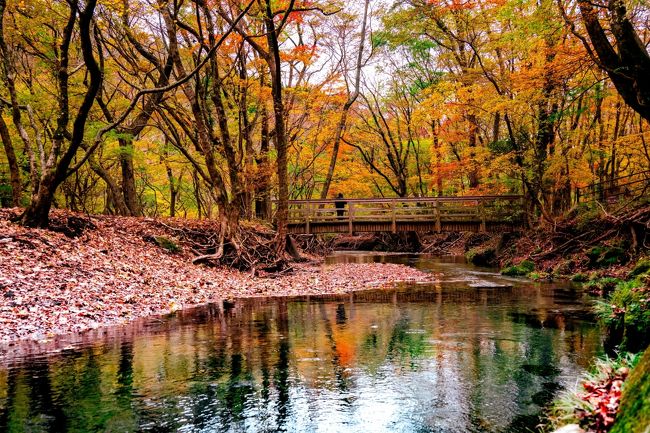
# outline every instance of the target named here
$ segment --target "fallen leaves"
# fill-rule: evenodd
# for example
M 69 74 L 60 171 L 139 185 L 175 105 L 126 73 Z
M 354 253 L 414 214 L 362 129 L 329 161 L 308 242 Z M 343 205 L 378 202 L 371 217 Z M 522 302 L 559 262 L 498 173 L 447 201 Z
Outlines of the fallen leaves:
M 629 373 L 628 368 L 622 367 L 615 371 L 610 371 L 604 379 L 597 381 L 589 381 L 582 383 L 586 392 L 579 395 L 582 400 L 587 403 L 587 409 L 580 409 L 578 413 L 582 426 L 586 428 L 588 433 L 603 433 L 609 431 L 614 422 L 620 403 L 622 385 Z
M 8 221 L 13 211 L 0 209 L 0 342 L 5 344 L 24 339 L 43 341 L 55 335 L 74 333 L 109 325 L 123 324 L 141 317 L 172 312 L 179 309 L 220 299 L 261 296 L 330 294 L 379 287 L 402 281 L 430 281 L 436 276 L 403 265 L 387 264 L 353 264 L 323 265 L 318 263 L 294 264 L 292 272 L 261 277 L 227 268 L 196 266 L 191 264 L 193 254 L 186 247 L 173 254 L 145 240 L 148 235 L 173 237 L 178 228 L 200 230 L 202 225 L 213 226 L 214 222 L 166 219 L 163 224 L 154 219 L 101 216 L 85 217 L 84 230 L 70 237 L 65 234 L 39 229 L 27 229 Z M 61 219 L 71 218 L 72 213 L 59 210 L 52 212 Z

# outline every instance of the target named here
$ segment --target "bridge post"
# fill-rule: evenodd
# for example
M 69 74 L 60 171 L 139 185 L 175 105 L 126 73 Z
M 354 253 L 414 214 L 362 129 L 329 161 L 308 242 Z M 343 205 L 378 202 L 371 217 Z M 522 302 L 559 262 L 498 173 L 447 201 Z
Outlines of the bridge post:
M 487 231 L 486 226 L 486 220 L 485 205 L 484 200 L 479 199 L 479 208 L 480 218 L 481 220 L 480 225 L 479 232 L 484 233 Z
M 304 209 L 305 215 L 305 222 L 306 234 L 310 234 L 310 227 L 311 213 L 312 207 L 310 203 L 306 203 L 306 209 Z
M 353 227 L 354 207 L 354 203 L 349 203 L 348 206 L 348 221 L 349 225 L 348 230 L 349 228 L 349 234 L 352 235 L 353 233 Z
M 435 221 L 435 232 L 437 233 L 441 233 L 441 217 L 440 212 L 439 201 L 437 200 L 433 202 L 434 215 Z
M 391 204 L 392 220 L 391 229 L 392 233 L 396 233 L 397 232 L 396 227 L 396 208 L 395 201 L 393 200 L 391 200 Z

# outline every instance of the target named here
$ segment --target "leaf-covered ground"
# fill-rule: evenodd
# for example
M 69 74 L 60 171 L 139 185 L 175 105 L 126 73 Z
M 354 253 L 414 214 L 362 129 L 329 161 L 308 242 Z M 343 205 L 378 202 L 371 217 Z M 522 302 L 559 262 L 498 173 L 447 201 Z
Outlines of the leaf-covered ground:
M 65 234 L 48 230 L 22 228 L 8 220 L 17 210 L 0 210 L 0 341 L 3 345 L 25 339 L 46 341 L 56 335 L 73 333 L 108 325 L 124 324 L 140 317 L 165 313 L 187 307 L 220 299 L 277 295 L 328 294 L 379 287 L 401 281 L 429 281 L 435 276 L 406 266 L 389 264 L 356 264 L 324 265 L 316 263 L 293 265 L 292 271 L 274 275 L 256 276 L 231 269 L 193 265 L 191 247 L 174 238 L 174 233 L 181 229 L 201 230 L 204 225 L 207 230 L 214 223 L 176 219 L 154 220 L 153 219 L 78 215 L 62 211 L 53 211 L 54 225 L 72 220 L 74 227 Z M 173 253 L 151 240 L 163 236 L 179 246 L 181 250 Z

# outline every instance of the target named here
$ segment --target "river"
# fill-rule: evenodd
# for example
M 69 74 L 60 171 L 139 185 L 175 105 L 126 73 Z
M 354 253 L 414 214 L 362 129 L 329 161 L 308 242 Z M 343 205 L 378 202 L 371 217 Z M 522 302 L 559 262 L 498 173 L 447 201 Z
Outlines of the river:
M 0 432 L 333 432 L 533 432 L 543 406 L 564 387 L 572 387 L 594 356 L 602 352 L 601 333 L 589 313 L 590 299 L 580 287 L 568 284 L 538 283 L 500 276 L 496 272 L 467 265 L 461 258 L 340 252 L 327 259 L 331 262 L 383 262 L 402 263 L 442 275 L 436 284 L 403 284 L 393 289 L 365 291 L 342 296 L 255 299 L 221 303 L 92 333 L 54 352 L 15 355 L 0 360 Z

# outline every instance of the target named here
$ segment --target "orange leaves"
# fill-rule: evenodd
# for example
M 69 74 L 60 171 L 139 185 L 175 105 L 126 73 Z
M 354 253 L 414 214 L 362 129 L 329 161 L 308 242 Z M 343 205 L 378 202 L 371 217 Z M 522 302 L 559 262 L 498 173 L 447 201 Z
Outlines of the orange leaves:
M 310 65 L 317 57 L 316 53 L 317 49 L 316 45 L 309 45 L 303 44 L 295 47 L 289 51 L 284 51 L 280 53 L 281 60 L 287 62 L 300 62 L 306 65 Z
M 451 11 L 466 10 L 470 10 L 474 8 L 476 3 L 474 0 L 428 0 L 427 3 L 432 6 L 443 9 Z

